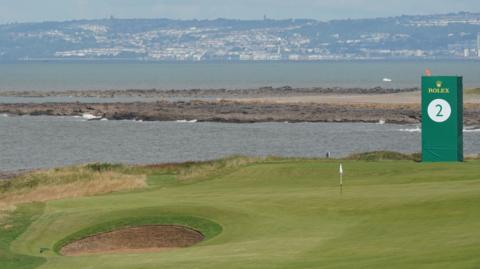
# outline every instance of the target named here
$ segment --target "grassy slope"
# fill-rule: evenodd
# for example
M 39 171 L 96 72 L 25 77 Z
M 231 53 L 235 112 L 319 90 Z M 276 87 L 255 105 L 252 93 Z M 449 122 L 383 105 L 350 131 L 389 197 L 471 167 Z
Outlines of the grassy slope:
M 28 224 L 40 216 L 43 210 L 43 204 L 37 203 L 19 207 L 13 214 L 11 214 L 8 218 L 3 220 L 0 229 L 0 268 L 5 269 L 29 269 L 34 268 L 42 264 L 45 260 L 45 258 L 20 255 L 11 252 L 10 248 L 10 244 L 21 234 L 28 228 Z
M 39 268 L 209 268 L 382 268 L 477 268 L 480 264 L 480 161 L 471 161 L 461 164 L 422 164 L 409 161 L 384 161 L 380 162 L 344 161 L 346 187 L 341 197 L 338 188 L 338 161 L 310 161 L 278 160 L 256 164 L 249 164 L 240 169 L 201 180 L 197 183 L 177 184 L 169 174 L 152 176 L 150 180 L 158 186 L 151 190 L 48 202 L 42 216 L 19 238 L 12 245 L 13 250 L 21 254 L 46 257 L 48 261 Z M 40 255 L 37 250 L 42 247 L 52 248 L 56 242 L 77 231 L 112 220 L 128 217 L 159 216 L 172 214 L 196 216 L 214 221 L 222 225 L 223 233 L 192 248 L 158 253 L 62 257 L 50 251 Z

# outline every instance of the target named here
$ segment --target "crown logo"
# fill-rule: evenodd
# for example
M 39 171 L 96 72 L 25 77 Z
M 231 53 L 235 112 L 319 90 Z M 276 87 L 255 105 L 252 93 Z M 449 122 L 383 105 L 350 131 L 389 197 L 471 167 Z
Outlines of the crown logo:
M 436 81 L 436 86 L 437 88 L 441 88 L 443 86 L 443 82 L 441 81 Z

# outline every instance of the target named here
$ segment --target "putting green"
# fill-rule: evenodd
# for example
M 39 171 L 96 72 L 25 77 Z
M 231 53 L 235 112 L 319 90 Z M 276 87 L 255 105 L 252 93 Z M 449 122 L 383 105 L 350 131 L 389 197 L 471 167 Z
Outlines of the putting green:
M 383 161 L 379 162 L 343 161 L 345 187 L 341 196 L 338 187 L 338 161 L 279 160 L 251 164 L 187 184 L 171 183 L 172 176 L 167 174 L 151 175 L 150 182 L 154 187 L 141 191 L 54 201 L 46 203 L 44 208 L 36 206 L 36 210 L 42 214 L 10 245 L 15 254 L 46 258 L 40 268 L 74 269 L 79 268 L 144 268 L 203 268 L 207 269 L 226 268 L 408 268 L 480 268 L 480 160 L 456 164 L 424 164 L 407 161 Z M 76 234 L 92 231 L 109 223 L 120 223 L 129 218 L 129 223 L 142 222 L 171 222 L 196 228 L 209 235 L 206 240 L 192 247 L 153 253 L 94 255 L 75 257 L 61 256 L 54 251 L 60 243 Z M 31 265 L 38 265 L 38 259 L 32 259 Z M 41 248 L 50 250 L 39 252 Z

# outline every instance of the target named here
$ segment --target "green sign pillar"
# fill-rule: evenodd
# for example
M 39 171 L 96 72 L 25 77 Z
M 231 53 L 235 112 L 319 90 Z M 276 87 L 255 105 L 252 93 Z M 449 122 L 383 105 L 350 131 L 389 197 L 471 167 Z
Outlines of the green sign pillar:
M 463 161 L 463 82 L 462 77 L 452 76 L 424 76 L 422 79 L 422 160 L 425 162 L 459 162 Z

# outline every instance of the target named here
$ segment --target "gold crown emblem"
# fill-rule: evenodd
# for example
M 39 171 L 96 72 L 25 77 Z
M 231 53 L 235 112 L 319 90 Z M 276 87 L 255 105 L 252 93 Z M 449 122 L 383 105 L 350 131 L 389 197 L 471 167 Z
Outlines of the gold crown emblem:
M 443 82 L 441 81 L 436 81 L 436 84 L 437 88 L 441 88 L 443 86 Z

